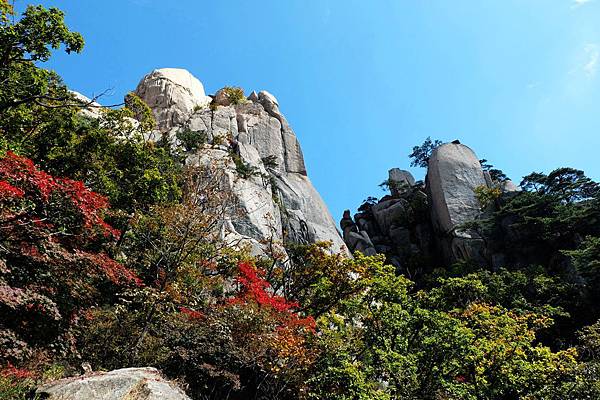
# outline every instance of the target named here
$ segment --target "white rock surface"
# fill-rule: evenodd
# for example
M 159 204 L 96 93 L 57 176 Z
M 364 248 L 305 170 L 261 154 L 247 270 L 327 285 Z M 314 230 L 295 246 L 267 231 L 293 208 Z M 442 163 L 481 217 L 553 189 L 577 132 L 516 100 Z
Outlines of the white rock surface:
M 92 375 L 64 379 L 46 384 L 37 389 L 37 393 L 47 400 L 128 400 L 132 399 L 139 400 L 186 400 L 190 399 L 182 390 L 163 378 L 155 368 L 126 368 L 103 373 L 96 373 Z
M 78 92 L 74 91 L 69 91 L 71 95 L 73 95 L 76 100 L 86 105 L 90 104 L 89 107 L 82 108 L 80 111 L 81 114 L 87 117 L 94 118 L 99 118 L 101 115 L 101 105 L 98 103 L 92 100 L 86 96 Z
M 434 150 L 429 160 L 427 173 L 428 187 L 431 195 L 433 218 L 434 225 L 442 232 L 450 232 L 457 226 L 476 219 L 481 213 L 480 204 L 473 190 L 479 186 L 486 186 L 484 174 L 478 158 L 470 148 L 462 144 L 446 143 Z
M 174 68 L 165 68 L 155 70 L 145 76 L 139 84 L 135 91 L 153 110 L 157 121 L 158 129 L 163 132 L 168 130 L 174 126 L 185 123 L 195 108 L 207 106 L 211 102 L 211 98 L 205 95 L 204 88 L 201 82 L 186 70 Z
M 275 96 L 268 92 L 269 91 L 262 90 L 264 91 L 259 92 L 258 97 L 259 101 L 263 102 L 262 101 L 270 103 L 276 106 L 279 106 L 279 103 Z
M 303 156 L 297 137 L 280 111 L 277 99 L 271 94 L 265 91 L 250 95 L 250 101 L 240 105 L 221 105 L 213 110 L 207 108 L 194 109 L 191 104 L 197 104 L 198 96 L 191 96 L 192 90 L 185 89 L 181 82 L 181 77 L 191 76 L 187 71 L 177 73 L 178 79 L 173 78 L 162 70 L 156 70 L 143 78 L 136 91 L 148 104 L 155 114 L 162 132 L 174 136 L 178 129 L 185 128 L 208 137 L 208 144 L 195 154 L 188 154 L 187 162 L 196 165 L 218 165 L 227 177 L 227 188 L 235 197 L 241 212 L 223 221 L 221 236 L 233 241 L 242 241 L 251 246 L 253 251 L 260 247 L 260 242 L 268 240 L 310 243 L 317 241 L 333 241 L 333 250 L 349 253 L 325 204 L 307 176 Z M 237 172 L 233 157 L 236 157 L 254 173 L 244 178 Z M 193 77 L 184 80 L 200 83 Z M 199 99 L 205 95 L 203 89 Z M 199 92 L 197 85 L 195 91 Z

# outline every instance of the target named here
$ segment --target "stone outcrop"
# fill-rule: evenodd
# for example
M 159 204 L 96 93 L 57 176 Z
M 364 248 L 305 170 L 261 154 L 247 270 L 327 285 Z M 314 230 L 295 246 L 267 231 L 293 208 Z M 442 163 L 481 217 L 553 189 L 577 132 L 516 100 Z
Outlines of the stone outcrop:
M 409 277 L 419 272 L 414 269 L 415 260 L 428 261 L 419 263 L 434 266 L 448 265 L 461 260 L 470 260 L 482 265 L 501 267 L 505 257 L 490 238 L 483 238 L 475 230 L 467 228 L 469 223 L 488 217 L 504 196 L 511 196 L 520 189 L 509 180 L 497 181 L 484 170 L 478 158 L 470 148 L 456 141 L 439 146 L 433 151 L 429 159 L 425 183 L 416 182 L 410 172 L 395 168 L 390 170 L 387 182 L 391 194 L 378 200 L 371 198 L 363 204 L 352 219 L 349 210 L 345 211 L 340 223 L 345 241 L 351 251 L 360 251 L 366 254 L 385 254 L 388 261 Z M 484 210 L 476 194 L 477 187 L 500 189 L 501 197 Z
M 204 143 L 196 149 L 186 151 L 186 164 L 211 166 L 223 174 L 224 186 L 234 199 L 238 212 L 232 213 L 223 221 L 222 236 L 233 241 L 241 240 L 251 245 L 255 252 L 260 253 L 260 242 L 267 241 L 305 243 L 320 241 L 332 241 L 332 251 L 348 251 L 325 204 L 308 178 L 300 144 L 294 132 L 279 108 L 279 103 L 273 95 L 265 91 L 252 92 L 250 96 L 236 104 L 229 99 L 224 90 L 218 90 L 210 104 L 200 82 L 185 70 L 166 69 L 153 71 L 141 80 L 135 92 L 152 108 L 158 122 L 158 131 L 154 137 L 166 135 L 173 145 L 181 149 L 182 144 L 177 135 L 183 130 L 203 139 Z
M 483 239 L 471 230 L 461 228 L 464 224 L 478 219 L 482 214 L 481 205 L 475 193 L 476 187 L 488 187 L 480 161 L 470 148 L 462 144 L 453 142 L 444 144 L 434 150 L 428 162 L 427 179 L 427 188 L 431 202 L 431 215 L 434 228 L 442 239 L 441 245 L 444 256 L 447 260 L 454 261 L 470 259 L 480 263 L 485 262 L 484 247 Z
M 126 368 L 104 373 L 93 373 L 89 375 L 64 379 L 46 384 L 37 389 L 37 395 L 41 398 L 52 400 L 171 400 L 186 400 L 190 399 L 181 389 L 163 378 L 155 368 Z
M 201 82 L 186 70 L 174 68 L 164 68 L 155 70 L 144 77 L 137 87 L 136 94 L 146 101 L 149 106 L 153 109 L 159 130 L 164 131 L 181 124 L 185 122 L 193 110 L 198 107 L 206 106 L 210 103 L 212 99 L 205 95 L 204 88 Z
M 351 251 L 359 251 L 366 255 L 383 254 L 387 255 L 387 261 L 396 267 L 398 271 L 414 278 L 415 271 L 410 270 L 413 258 L 430 259 L 436 255 L 434 247 L 433 230 L 429 217 L 429 205 L 428 198 L 423 185 L 417 183 L 410 172 L 395 168 L 389 171 L 388 185 L 392 194 L 384 197 L 378 201 L 372 200 L 364 202 L 352 218 L 349 210 L 345 211 L 340 224 L 345 242 Z
M 486 186 L 486 182 L 481 164 L 473 151 L 465 145 L 452 143 L 442 145 L 433 151 L 428 163 L 427 178 L 427 187 L 430 194 L 434 226 L 442 232 L 450 232 L 460 225 L 478 218 L 481 213 L 481 206 L 474 191 L 475 187 Z
M 398 168 L 394 168 L 389 170 L 388 175 L 388 184 L 390 191 L 392 195 L 399 195 L 402 191 L 403 188 L 408 187 L 415 185 L 415 179 L 409 171 L 402 170 Z

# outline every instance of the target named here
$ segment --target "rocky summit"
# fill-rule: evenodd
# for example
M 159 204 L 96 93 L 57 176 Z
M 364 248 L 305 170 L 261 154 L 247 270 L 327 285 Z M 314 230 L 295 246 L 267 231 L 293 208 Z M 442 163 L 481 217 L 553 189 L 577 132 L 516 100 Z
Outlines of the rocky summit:
M 348 251 L 325 204 L 308 177 L 301 147 L 296 135 L 280 109 L 278 100 L 267 91 L 253 92 L 246 98 L 239 88 L 222 88 L 213 96 L 206 96 L 201 82 L 184 69 L 167 68 L 154 70 L 141 80 L 135 91 L 151 108 L 157 121 L 157 131 L 152 134 L 154 139 L 166 139 L 184 152 L 186 164 L 207 167 L 215 167 L 222 176 L 224 187 L 230 194 L 231 201 L 235 203 L 234 211 L 230 212 L 221 227 L 222 235 L 233 243 L 241 241 L 252 246 L 254 253 L 261 253 L 260 243 L 266 241 L 274 242 L 311 243 L 322 241 L 332 241 L 332 251 Z M 199 143 L 192 148 L 186 146 L 181 133 L 187 135 L 185 140 Z
M 400 271 L 410 276 L 417 272 L 410 269 L 417 259 L 435 265 L 449 265 L 458 261 L 475 261 L 480 264 L 499 268 L 506 255 L 494 251 L 494 242 L 469 227 L 469 223 L 484 220 L 503 200 L 519 190 L 509 179 L 496 180 L 484 168 L 473 150 L 457 141 L 441 145 L 433 150 L 427 161 L 427 172 L 425 182 L 416 182 L 410 172 L 396 168 L 390 169 L 387 184 L 391 193 L 380 199 L 370 198 L 361 205 L 354 216 L 346 209 L 340 223 L 345 242 L 351 251 L 360 251 L 366 255 L 383 254 Z M 490 205 L 483 205 L 476 192 L 483 190 L 498 190 L 498 198 Z

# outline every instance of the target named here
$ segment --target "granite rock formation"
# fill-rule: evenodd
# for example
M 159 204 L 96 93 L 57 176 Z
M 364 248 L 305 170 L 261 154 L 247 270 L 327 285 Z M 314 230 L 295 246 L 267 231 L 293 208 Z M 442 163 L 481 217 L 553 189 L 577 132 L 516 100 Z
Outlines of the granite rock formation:
M 488 173 L 484 171 L 478 158 L 470 148 L 456 141 L 442 145 L 433 151 L 429 159 L 425 182 L 416 182 L 410 172 L 395 168 L 390 170 L 387 184 L 391 193 L 378 200 L 371 197 L 359 207 L 358 212 L 352 217 L 349 210 L 345 211 L 340 223 L 344 239 L 349 249 L 369 255 L 380 253 L 401 272 L 412 278 L 419 273 L 417 265 L 446 266 L 458 261 L 467 260 L 496 268 L 504 256 L 495 252 L 493 243 L 468 227 L 469 223 L 488 217 L 495 204 L 483 208 L 476 194 L 476 188 L 499 188 L 503 196 L 508 196 L 519 189 L 510 181 L 494 181 Z
M 300 144 L 293 130 L 279 108 L 279 103 L 273 95 L 265 91 L 255 92 L 241 101 L 232 102 L 221 88 L 213 98 L 205 96 L 202 84 L 187 71 L 175 69 L 158 69 L 145 76 L 140 82 L 135 92 L 150 106 L 157 120 L 158 130 L 151 136 L 156 139 L 165 138 L 185 153 L 187 165 L 211 166 L 223 174 L 223 188 L 230 192 L 239 212 L 231 213 L 223 222 L 222 237 L 250 244 L 255 253 L 260 253 L 261 241 L 305 243 L 312 243 L 318 241 L 332 241 L 332 251 L 348 251 L 325 204 L 308 178 Z M 199 139 L 202 144 L 193 149 L 186 148 L 179 138 L 181 131 Z

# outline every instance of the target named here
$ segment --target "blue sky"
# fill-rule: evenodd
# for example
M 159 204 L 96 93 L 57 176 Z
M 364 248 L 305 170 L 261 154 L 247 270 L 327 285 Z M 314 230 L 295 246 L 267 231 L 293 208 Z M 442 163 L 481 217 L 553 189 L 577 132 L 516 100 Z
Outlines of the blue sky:
M 575 166 L 597 180 L 600 176 L 600 22 L 600 0 L 433 0 L 429 1 L 365 0 L 220 0 L 216 1 L 194 0 L 159 1 L 155 0 L 47 0 L 41 4 L 63 8 L 69 26 L 85 35 L 86 47 L 82 55 L 57 55 L 48 65 L 60 73 L 71 88 L 89 96 L 111 87 L 114 96 L 103 102 L 118 102 L 148 71 L 163 67 L 186 68 L 202 81 L 208 94 L 226 85 L 242 86 L 246 91 L 266 89 L 275 95 L 301 141 L 310 176 L 337 221 L 345 208 L 356 208 L 368 195 L 383 196 L 378 184 L 386 178 L 389 167 L 408 168 L 410 149 L 428 136 L 446 141 L 459 139 L 516 180 L 534 170 L 547 172 L 561 166 Z M 424 170 L 412 169 L 417 178 L 423 178 Z

